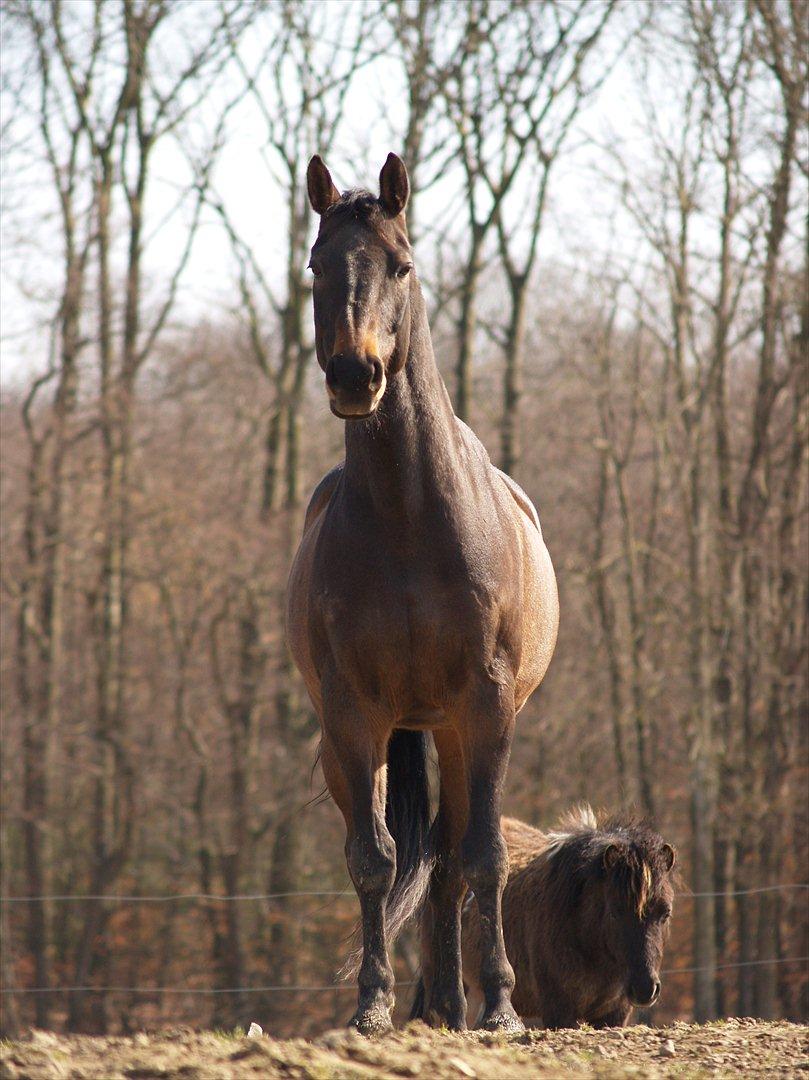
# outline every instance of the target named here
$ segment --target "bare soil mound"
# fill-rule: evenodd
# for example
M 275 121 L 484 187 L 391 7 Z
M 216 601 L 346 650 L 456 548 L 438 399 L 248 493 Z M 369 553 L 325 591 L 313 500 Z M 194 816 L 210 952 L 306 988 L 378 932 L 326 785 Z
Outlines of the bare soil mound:
M 271 1038 L 178 1030 L 124 1037 L 59 1036 L 48 1032 L 34 1032 L 25 1039 L 4 1043 L 0 1055 L 0 1080 L 91 1078 L 107 1080 L 146 1080 L 150 1078 L 174 1078 L 186 1080 L 240 1080 L 246 1078 L 301 1078 L 305 1080 L 356 1080 L 409 1077 L 496 1080 L 589 1077 L 611 1080 L 621 1077 L 809 1077 L 809 1027 L 749 1020 L 731 1020 L 704 1025 L 677 1024 L 668 1028 L 635 1027 L 607 1030 L 532 1031 L 516 1037 L 476 1032 L 460 1035 L 433 1031 L 419 1023 L 372 1041 L 345 1030 L 330 1031 L 315 1040 L 276 1041 Z

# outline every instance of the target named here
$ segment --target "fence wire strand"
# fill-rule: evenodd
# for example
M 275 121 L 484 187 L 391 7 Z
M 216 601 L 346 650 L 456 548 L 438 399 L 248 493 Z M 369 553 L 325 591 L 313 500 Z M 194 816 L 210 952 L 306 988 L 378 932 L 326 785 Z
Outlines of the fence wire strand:
M 157 895 L 89 895 L 79 894 L 0 897 L 0 903 L 115 901 L 123 903 L 141 902 L 152 903 L 179 901 L 270 901 L 290 898 L 311 897 L 317 898 L 352 897 L 353 893 L 346 890 L 303 890 L 268 894 L 241 894 L 227 895 L 196 893 Z M 160 987 L 104 987 L 88 986 L 0 988 L 0 994 L 87 993 L 118 993 L 211 995 L 286 992 L 295 993 L 301 992 L 312 993 L 353 990 L 357 988 L 356 982 L 320 985 L 277 985 L 254 987 L 216 988 Z M 809 956 L 777 958 L 665 969 L 661 974 L 672 975 L 725 970 L 766 965 L 809 963 Z M 792 890 L 809 890 L 809 883 L 781 883 L 747 889 L 712 892 L 684 892 L 677 894 L 682 898 L 737 896 Z M 399 987 L 413 986 L 415 982 L 398 982 Z
M 269 901 L 281 899 L 307 897 L 355 897 L 351 890 L 292 891 L 267 894 L 237 894 L 231 895 L 192 893 L 153 895 L 78 894 L 0 897 L 0 903 L 67 902 L 96 901 L 115 901 L 125 903 L 141 902 L 154 903 L 186 900 L 203 901 Z M 809 883 L 778 883 L 745 889 L 710 892 L 692 892 L 687 890 L 677 893 L 678 897 L 685 899 L 692 898 L 726 897 L 749 895 L 791 890 L 809 890 Z
M 218 988 L 146 987 L 105 987 L 83 986 L 16 988 L 0 987 L 0 993 L 14 994 L 94 992 L 99 993 L 189 994 L 202 995 L 281 992 L 319 992 L 355 990 L 359 987 L 357 983 L 342 983 L 321 985 L 276 985 L 256 987 Z M 701 966 L 664 969 L 660 974 L 669 975 L 691 973 L 710 970 L 717 971 L 770 964 L 809 963 L 809 956 L 787 958 L 777 958 Z M 415 981 L 396 982 L 398 987 L 408 987 L 416 985 Z

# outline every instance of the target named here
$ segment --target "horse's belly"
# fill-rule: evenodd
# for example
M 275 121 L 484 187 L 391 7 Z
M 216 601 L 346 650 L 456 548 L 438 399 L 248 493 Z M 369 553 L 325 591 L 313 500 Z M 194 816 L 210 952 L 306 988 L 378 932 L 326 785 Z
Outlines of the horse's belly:
M 555 648 L 559 619 L 559 603 L 555 575 L 549 554 L 542 538 L 533 525 L 526 521 L 523 530 L 523 553 L 524 581 L 521 620 L 522 624 L 522 646 L 520 662 L 515 682 L 515 701 L 518 711 L 544 678 Z
M 294 559 L 287 585 L 286 636 L 289 649 L 294 661 L 304 680 L 315 710 L 320 714 L 322 706 L 320 686 L 320 667 L 312 649 L 311 627 L 312 615 L 312 581 L 314 557 L 318 538 L 322 525 L 322 518 L 315 520 L 310 530 L 304 533 Z

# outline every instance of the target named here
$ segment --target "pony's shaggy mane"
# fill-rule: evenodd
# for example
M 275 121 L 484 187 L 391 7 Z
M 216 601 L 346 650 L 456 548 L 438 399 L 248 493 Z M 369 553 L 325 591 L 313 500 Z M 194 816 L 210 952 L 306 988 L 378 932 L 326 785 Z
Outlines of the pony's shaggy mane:
M 548 841 L 546 853 L 549 858 L 572 837 L 583 833 L 594 832 L 599 828 L 595 813 L 589 804 L 581 803 L 563 814 L 559 819 L 555 827 L 546 834 Z

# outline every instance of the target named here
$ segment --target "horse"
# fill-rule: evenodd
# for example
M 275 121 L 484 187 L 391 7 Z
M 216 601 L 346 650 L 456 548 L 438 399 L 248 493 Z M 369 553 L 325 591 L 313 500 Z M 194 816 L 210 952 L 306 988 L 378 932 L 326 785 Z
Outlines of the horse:
M 623 815 L 599 823 L 589 806 L 582 806 L 561 820 L 554 831 L 546 833 L 515 819 L 503 818 L 502 827 L 509 853 L 510 870 L 502 901 L 506 950 L 515 972 L 514 1007 L 525 1022 L 550 1028 L 571 1027 L 582 1021 L 596 1028 L 626 1025 L 634 1008 L 649 1008 L 660 994 L 660 967 L 672 913 L 675 849 L 646 823 Z M 483 1007 L 483 992 L 477 975 L 482 931 L 479 916 L 467 897 L 462 916 L 462 949 L 469 1017 L 472 1023 Z M 411 1016 L 417 1019 L 423 1008 L 423 990 L 418 987 Z
M 501 897 L 509 866 L 500 826 L 502 792 L 517 713 L 546 674 L 559 626 L 556 581 L 534 506 L 516 483 L 493 466 L 481 442 L 455 415 L 435 360 L 424 301 L 405 224 L 410 182 L 402 160 L 390 153 L 380 173 L 378 198 L 364 189 L 339 193 L 322 159 L 314 155 L 307 169 L 307 193 L 320 225 L 311 253 L 315 348 L 332 414 L 345 421 L 345 459 L 319 482 L 309 504 L 288 585 L 287 640 L 322 726 L 321 761 L 327 787 L 345 820 L 347 865 L 361 909 L 362 949 L 357 1008 L 349 1024 L 366 1035 L 390 1029 L 395 984 L 387 950 L 399 928 L 428 895 L 436 929 L 422 961 L 429 980 L 427 1015 L 431 1023 L 462 1031 L 467 1016 L 461 974 L 461 907 L 468 882 L 482 916 L 480 979 L 485 1001 L 481 1024 L 492 1030 L 522 1030 L 510 999 L 514 978 L 503 943 Z M 426 757 L 430 732 L 437 752 L 440 780 L 437 812 L 432 822 Z

